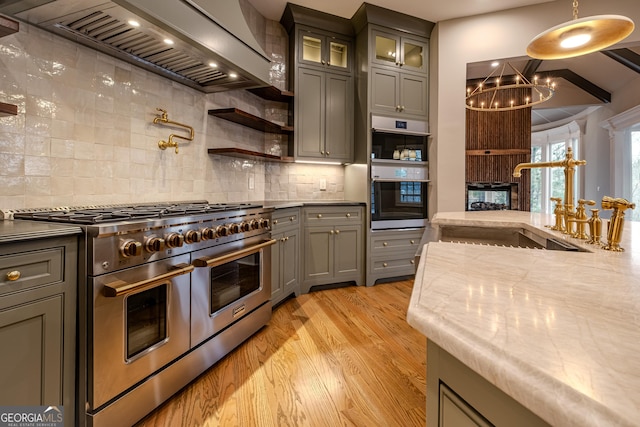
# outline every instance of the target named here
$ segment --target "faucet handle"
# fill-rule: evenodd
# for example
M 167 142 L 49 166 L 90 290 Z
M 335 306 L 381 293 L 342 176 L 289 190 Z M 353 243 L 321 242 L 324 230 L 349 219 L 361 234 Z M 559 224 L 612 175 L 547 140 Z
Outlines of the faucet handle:
M 591 206 L 595 205 L 596 202 L 594 200 L 580 199 L 578 200 L 578 204 L 584 207 L 584 205 L 588 205 Z
M 556 203 L 559 204 L 562 202 L 562 199 L 558 197 L 551 197 L 550 199 L 551 201 Z

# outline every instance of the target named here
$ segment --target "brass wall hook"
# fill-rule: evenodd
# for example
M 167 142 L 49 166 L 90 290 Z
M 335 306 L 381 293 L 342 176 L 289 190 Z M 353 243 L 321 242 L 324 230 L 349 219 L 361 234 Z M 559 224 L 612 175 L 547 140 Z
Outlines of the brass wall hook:
M 184 124 L 169 120 L 168 115 L 166 110 L 160 108 L 156 108 L 156 110 L 161 112 L 161 114 L 153 119 L 153 124 L 167 124 L 182 127 L 190 131 L 189 137 L 182 136 L 175 134 L 170 134 L 167 141 L 162 140 L 158 142 L 158 145 L 161 150 L 164 150 L 169 147 L 175 147 L 175 152 L 177 155 L 179 151 L 178 147 L 178 143 L 173 138 L 178 138 L 187 141 L 193 141 L 195 134 L 193 127 Z

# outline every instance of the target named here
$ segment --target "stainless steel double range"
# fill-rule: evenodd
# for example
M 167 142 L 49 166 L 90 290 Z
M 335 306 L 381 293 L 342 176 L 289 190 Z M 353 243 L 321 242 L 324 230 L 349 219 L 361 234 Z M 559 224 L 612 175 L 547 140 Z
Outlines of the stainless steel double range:
M 149 205 L 94 207 L 86 209 L 34 210 L 16 211 L 13 218 L 79 224 L 85 231 L 81 247 L 79 297 L 79 386 L 78 401 L 80 425 L 95 426 L 132 425 L 220 359 L 267 323 L 271 316 L 270 247 L 275 241 L 270 239 L 270 210 L 251 204 L 229 205 L 200 201 Z

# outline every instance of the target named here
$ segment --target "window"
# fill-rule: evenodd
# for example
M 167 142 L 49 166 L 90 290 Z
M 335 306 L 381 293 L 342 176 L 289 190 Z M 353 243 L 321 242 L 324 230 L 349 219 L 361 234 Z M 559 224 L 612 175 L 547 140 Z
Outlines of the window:
M 572 148 L 574 158 L 579 158 L 579 129 L 577 124 L 572 123 L 559 128 L 532 134 L 531 162 L 536 163 L 561 161 L 565 159 L 568 147 Z M 564 204 L 564 198 L 565 182 L 564 169 L 560 167 L 552 168 L 531 168 L 530 212 L 552 213 L 555 205 L 550 198 L 560 198 Z M 578 175 L 582 172 L 578 168 L 574 182 L 574 194 L 578 194 Z
M 611 167 L 613 172 L 610 186 L 611 196 L 624 198 L 639 206 L 640 200 L 640 105 L 639 105 L 606 120 L 602 125 L 608 131 L 614 147 Z M 625 219 L 633 221 L 640 221 L 640 208 L 625 210 Z

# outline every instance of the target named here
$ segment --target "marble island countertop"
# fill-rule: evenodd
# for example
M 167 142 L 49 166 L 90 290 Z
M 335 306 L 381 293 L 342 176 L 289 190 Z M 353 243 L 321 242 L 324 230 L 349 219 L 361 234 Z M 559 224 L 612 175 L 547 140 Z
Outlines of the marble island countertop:
M 640 223 L 625 222 L 621 245 L 626 252 L 608 252 L 544 227 L 554 222 L 551 216 L 513 211 L 438 213 L 431 224 L 494 227 L 522 227 L 577 244 L 593 252 L 569 252 L 441 242 L 430 242 L 423 247 L 407 318 L 409 323 L 435 343 L 551 425 L 564 426 L 631 426 L 640 423 Z M 603 223 L 603 238 L 606 242 L 606 225 Z

